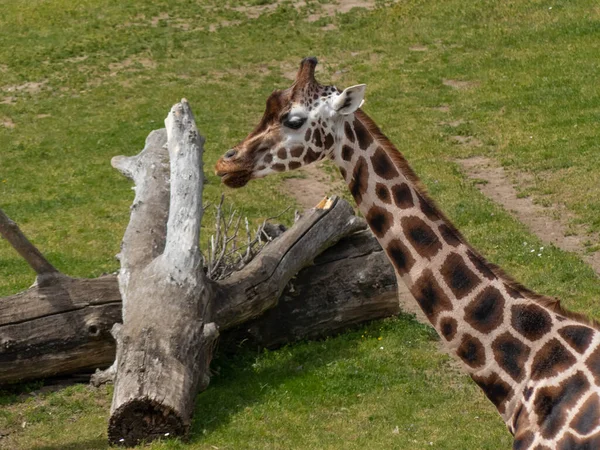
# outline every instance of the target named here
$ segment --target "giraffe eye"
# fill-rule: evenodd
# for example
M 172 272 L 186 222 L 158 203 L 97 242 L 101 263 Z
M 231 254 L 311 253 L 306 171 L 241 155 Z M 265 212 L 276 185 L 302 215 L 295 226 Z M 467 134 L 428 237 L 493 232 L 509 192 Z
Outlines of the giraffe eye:
M 283 125 L 289 128 L 293 129 L 297 129 L 301 128 L 306 121 L 307 119 L 302 117 L 296 116 L 294 116 L 290 117 L 286 115 L 283 119 L 282 121 Z

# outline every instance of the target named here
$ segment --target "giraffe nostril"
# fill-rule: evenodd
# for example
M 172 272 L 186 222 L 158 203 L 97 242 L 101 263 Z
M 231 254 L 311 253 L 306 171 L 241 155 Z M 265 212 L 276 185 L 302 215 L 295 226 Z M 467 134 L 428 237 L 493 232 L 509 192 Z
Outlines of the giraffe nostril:
M 229 149 L 224 155 L 224 158 L 229 159 L 233 157 L 237 154 L 237 151 L 233 149 Z

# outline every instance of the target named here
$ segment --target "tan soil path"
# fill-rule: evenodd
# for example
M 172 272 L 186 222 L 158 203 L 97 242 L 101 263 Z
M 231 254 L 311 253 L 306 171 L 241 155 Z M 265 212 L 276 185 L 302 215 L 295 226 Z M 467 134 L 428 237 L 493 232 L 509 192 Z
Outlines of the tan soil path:
M 478 185 L 479 190 L 485 195 L 501 205 L 523 223 L 546 244 L 552 244 L 566 251 L 577 253 L 600 275 L 600 252 L 586 253 L 584 242 L 591 237 L 582 232 L 581 235 L 567 235 L 567 225 L 566 221 L 554 219 L 550 213 L 559 208 L 558 206 L 552 206 L 548 208 L 535 204 L 531 198 L 519 198 L 517 193 L 504 168 L 494 161 L 485 157 L 479 156 L 455 161 L 464 169 L 468 177 L 486 181 Z M 565 212 L 561 210 L 561 216 L 565 216 Z

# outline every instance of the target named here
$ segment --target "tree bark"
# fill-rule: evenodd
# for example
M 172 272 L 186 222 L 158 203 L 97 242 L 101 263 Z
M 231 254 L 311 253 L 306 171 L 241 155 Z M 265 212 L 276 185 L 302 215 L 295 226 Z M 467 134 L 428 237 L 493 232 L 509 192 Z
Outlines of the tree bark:
M 148 147 L 137 157 L 114 159 L 113 165 L 135 181 L 136 191 L 131 221 L 123 239 L 119 283 L 123 300 L 123 325 L 117 340 L 116 372 L 114 393 L 108 430 L 109 441 L 113 444 L 132 445 L 166 435 L 184 435 L 188 430 L 196 396 L 201 384 L 207 384 L 209 365 L 218 331 L 208 312 L 212 295 L 209 283 L 204 274 L 198 241 L 202 211 L 202 191 L 203 183 L 202 162 L 203 140 L 198 133 L 188 101 L 183 100 L 172 108 L 166 122 L 171 173 L 170 200 L 167 204 L 163 199 L 169 190 L 167 169 L 159 153 Z M 164 251 L 155 257 L 162 245 L 164 240 Z
M 287 283 L 276 305 L 257 318 L 238 325 L 222 335 L 219 345 L 220 351 L 235 352 L 242 343 L 260 348 L 274 348 L 304 339 L 316 339 L 335 334 L 354 325 L 399 314 L 398 287 L 395 273 L 382 249 L 369 229 L 346 237 L 319 255 L 311 266 L 306 267 Z

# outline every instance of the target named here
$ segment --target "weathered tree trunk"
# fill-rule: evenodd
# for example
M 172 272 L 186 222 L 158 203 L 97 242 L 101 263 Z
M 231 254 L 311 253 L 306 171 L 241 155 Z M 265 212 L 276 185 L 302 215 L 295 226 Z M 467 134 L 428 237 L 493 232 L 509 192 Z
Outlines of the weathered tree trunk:
M 130 223 L 123 239 L 119 283 L 123 300 L 123 325 L 117 340 L 117 367 L 108 433 L 109 441 L 114 444 L 134 445 L 144 439 L 149 441 L 166 434 L 182 435 L 187 432 L 193 410 L 195 397 L 201 384 L 207 384 L 209 365 L 215 340 L 218 335 L 217 326 L 209 320 L 209 309 L 212 294 L 203 270 L 202 259 L 198 246 L 198 239 L 202 214 L 202 189 L 203 185 L 202 158 L 203 141 L 198 132 L 188 103 L 184 100 L 173 107 L 166 120 L 171 172 L 170 202 L 165 202 L 164 197 L 169 191 L 166 179 L 168 171 L 158 153 L 145 149 L 140 155 L 129 158 L 114 158 L 113 165 L 136 182 L 136 193 Z

